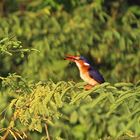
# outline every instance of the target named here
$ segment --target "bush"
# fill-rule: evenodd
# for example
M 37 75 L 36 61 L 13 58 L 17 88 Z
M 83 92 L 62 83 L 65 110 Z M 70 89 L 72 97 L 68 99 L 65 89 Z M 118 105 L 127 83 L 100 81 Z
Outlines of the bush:
M 139 139 L 140 133 L 139 116 L 140 108 L 139 98 L 140 92 L 139 70 L 140 64 L 140 39 L 139 35 L 140 31 L 140 23 L 139 2 L 128 0 L 124 1 L 90 0 L 60 1 L 50 0 L 27 1 L 11 0 L 0 1 L 0 63 L 0 140 L 32 139 L 37 140 L 54 139 L 58 140 L 67 139 L 75 139 L 79 140 L 92 139 L 103 139 L 107 140 L 120 139 Z M 88 58 L 93 64 L 93 66 L 99 68 L 105 78 L 106 83 L 95 87 L 89 91 L 85 91 L 83 87 L 85 83 L 80 83 L 79 78 L 78 71 L 75 66 L 69 64 L 69 62 L 63 60 L 66 54 L 82 55 Z
M 62 81 L 55 83 L 51 81 L 46 83 L 40 83 L 42 82 L 31 84 L 26 82 L 20 77 L 16 75 L 12 75 L 7 78 L 3 80 L 3 88 L 6 88 L 11 82 L 11 88 L 7 88 L 5 93 L 11 95 L 15 99 L 10 100 L 8 108 L 13 110 L 7 123 L 7 128 L 4 128 L 5 121 L 1 122 L 2 129 L 1 129 L 3 137 L 8 133 L 17 138 L 22 137 L 37 139 L 41 138 L 44 139 L 48 137 L 48 132 L 51 139 L 78 139 L 82 140 L 87 139 L 114 138 L 118 138 L 123 135 L 129 138 L 138 137 L 140 134 L 140 127 L 139 123 L 140 111 L 139 107 L 140 105 L 139 99 L 140 91 L 140 84 L 139 82 L 135 85 L 131 83 L 117 83 L 114 85 L 107 83 L 97 86 L 90 90 L 86 91 L 82 88 L 85 83 L 80 83 L 66 82 Z M 34 137 L 34 135 L 40 131 L 40 135 Z M 32 130 L 35 134 L 31 135 Z M 45 134 L 45 127 L 46 131 L 47 134 Z

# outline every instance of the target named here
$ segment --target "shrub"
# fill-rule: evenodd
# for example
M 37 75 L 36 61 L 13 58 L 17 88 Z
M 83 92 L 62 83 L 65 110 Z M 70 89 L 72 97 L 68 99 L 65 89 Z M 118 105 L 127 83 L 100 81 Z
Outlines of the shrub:
M 6 90 L 5 94 L 9 93 L 14 99 L 10 100 L 9 109 L 11 108 L 12 110 L 11 116 L 7 124 L 8 124 L 7 128 L 3 128 L 1 129 L 3 137 L 8 133 L 17 138 L 20 137 L 31 137 L 34 139 L 38 139 L 42 137 L 42 139 L 47 139 L 48 132 L 50 137 L 53 139 L 78 139 L 82 140 L 86 139 L 113 138 L 118 138 L 123 135 L 130 138 L 137 137 L 140 135 L 140 124 L 139 126 L 140 109 L 139 108 L 140 104 L 139 100 L 140 90 L 139 82 L 135 85 L 131 83 L 117 83 L 113 85 L 109 83 L 105 83 L 101 85 L 97 86 L 90 90 L 86 91 L 82 88 L 85 83 L 80 83 L 66 82 L 62 81 L 55 83 L 51 81 L 46 83 L 41 83 L 41 82 L 32 84 L 30 83 L 27 84 L 21 77 L 11 75 L 7 78 L 3 80 L 3 88 L 11 83 L 11 88 Z M 40 132 L 40 134 L 36 137 L 29 132 L 33 131 L 36 133 Z M 1 126 L 5 126 L 3 120 L 1 125 Z M 47 134 L 45 134 L 45 127 L 46 131 Z

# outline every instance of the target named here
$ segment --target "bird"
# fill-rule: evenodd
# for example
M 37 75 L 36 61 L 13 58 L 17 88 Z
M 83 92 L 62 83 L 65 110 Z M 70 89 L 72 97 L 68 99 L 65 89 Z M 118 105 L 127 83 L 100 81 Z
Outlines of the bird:
M 81 79 L 83 79 L 87 84 L 84 88 L 86 89 L 84 90 L 89 90 L 93 87 L 97 85 L 101 84 L 105 82 L 104 78 L 100 72 L 92 66 L 90 62 L 85 57 L 81 56 L 66 55 L 65 60 L 68 60 L 72 62 L 75 62 L 79 70 Z

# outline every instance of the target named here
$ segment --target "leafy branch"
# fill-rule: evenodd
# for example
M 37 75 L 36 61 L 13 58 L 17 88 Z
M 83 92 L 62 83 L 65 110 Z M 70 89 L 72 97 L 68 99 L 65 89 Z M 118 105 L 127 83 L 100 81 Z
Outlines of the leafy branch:
M 14 124 L 19 120 L 22 125 L 27 127 L 29 131 L 36 131 L 42 133 L 46 132 L 47 139 L 59 137 L 60 139 L 63 134 L 63 138 L 70 137 L 78 138 L 82 139 L 86 136 L 88 138 L 94 134 L 90 131 L 97 129 L 94 131 L 95 137 L 100 138 L 98 137 L 101 133 L 103 137 L 107 134 L 113 137 L 119 137 L 124 134 L 128 136 L 130 131 L 132 133 L 131 137 L 137 137 L 137 125 L 140 114 L 139 108 L 140 104 L 139 99 L 140 91 L 139 82 L 135 85 L 131 83 L 116 83 L 114 86 L 109 83 L 105 83 L 101 85 L 97 86 L 92 89 L 88 91 L 84 91 L 83 86 L 81 86 L 85 83 L 77 83 L 61 81 L 57 83 L 50 81 L 46 83 L 41 82 L 32 84 L 28 87 L 30 92 L 28 92 L 22 88 L 20 90 L 18 94 L 17 98 L 11 100 L 9 107 L 12 108 L 15 117 Z M 14 93 L 17 89 L 10 88 Z M 118 129 L 119 125 L 121 124 L 122 129 Z M 4 136 L 9 132 L 8 127 L 6 132 Z M 61 133 L 55 133 L 55 129 Z M 78 137 L 77 133 L 81 133 Z M 103 125 L 102 121 L 105 121 Z M 110 123 L 113 121 L 116 123 Z M 100 129 L 98 130 L 99 125 Z M 106 127 L 104 128 L 104 124 Z
M 6 54 L 11 56 L 12 55 L 14 54 L 12 53 L 18 53 L 16 52 L 21 53 L 21 56 L 24 56 L 24 52 L 25 53 L 32 51 L 39 51 L 36 49 L 26 49 L 28 48 L 24 49 L 21 42 L 16 40 L 15 37 L 8 37 L 10 36 L 6 37 L 0 40 L 0 54 Z

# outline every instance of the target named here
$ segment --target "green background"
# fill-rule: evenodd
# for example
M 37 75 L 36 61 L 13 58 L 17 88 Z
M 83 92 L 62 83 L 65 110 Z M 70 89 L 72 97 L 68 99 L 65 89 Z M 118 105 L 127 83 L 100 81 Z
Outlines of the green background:
M 128 81 L 135 82 L 139 79 L 140 57 L 140 19 L 139 21 L 140 13 L 139 1 L 121 0 L 114 1 L 100 0 L 66 0 L 68 1 L 60 0 L 57 1 L 53 0 L 40 0 L 36 1 L 20 0 L 7 0 L 1 2 L 0 34 L 1 39 L 8 36 L 11 38 L 13 37 L 22 42 L 21 44 L 24 48 L 29 49 L 33 48 L 38 50 L 41 52 L 36 52 L 26 53 L 24 57 L 17 56 L 18 54 L 14 52 L 13 56 L 1 55 L 0 60 L 1 69 L 0 70 L 1 75 L 5 76 L 9 73 L 15 72 L 23 76 L 32 80 L 40 80 L 53 79 L 54 81 L 65 80 L 80 80 L 77 68 L 73 65 L 63 60 L 66 54 L 79 55 L 84 56 L 90 60 L 97 69 L 98 67 L 108 82 Z
M 23 139 L 28 140 L 47 140 L 46 124 L 47 124 L 50 138 L 56 140 L 99 140 L 129 139 L 138 139 L 140 135 L 140 73 L 140 4 L 139 0 L 1 0 L 0 3 L 0 137 L 3 140 Z M 94 67 L 100 70 L 105 79 L 106 83 L 96 87 L 89 91 L 83 89 L 84 84 L 79 76 L 79 72 L 75 64 L 63 60 L 67 54 L 76 55 L 87 57 Z

